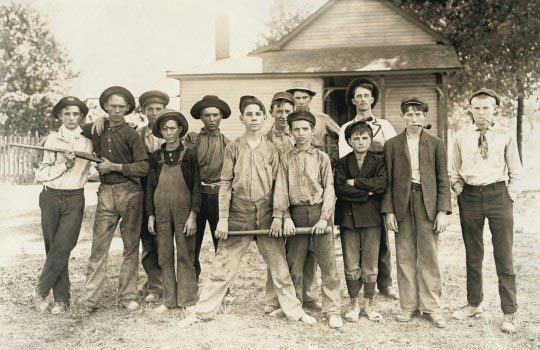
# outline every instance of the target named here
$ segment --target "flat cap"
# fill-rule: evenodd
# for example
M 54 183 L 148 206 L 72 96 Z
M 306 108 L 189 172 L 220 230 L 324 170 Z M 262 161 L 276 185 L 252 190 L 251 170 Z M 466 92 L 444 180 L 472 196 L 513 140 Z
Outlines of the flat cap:
M 126 115 L 132 113 L 135 108 L 136 103 L 134 97 L 129 90 L 123 87 L 119 86 L 113 86 L 104 90 L 100 96 L 99 101 L 101 108 L 106 112 L 105 104 L 112 95 L 118 95 L 123 96 L 126 100 L 129 106 L 129 108 Z
M 312 113 L 306 110 L 296 110 L 288 115 L 287 117 L 287 121 L 288 125 L 292 128 L 292 124 L 294 121 L 303 120 L 308 122 L 312 124 L 313 128 L 314 127 L 316 123 L 316 119 Z
M 311 83 L 307 81 L 295 81 L 291 84 L 291 88 L 287 90 L 286 91 L 292 94 L 296 91 L 302 91 L 307 93 L 312 97 L 316 95 L 316 93 L 313 89 Z
M 221 111 L 223 119 L 230 117 L 231 111 L 229 105 L 224 101 L 220 99 L 214 95 L 206 95 L 199 101 L 194 104 L 190 111 L 191 116 L 195 119 L 200 119 L 201 112 L 206 108 L 213 107 L 217 108 Z
M 421 108 L 424 112 L 428 112 L 429 110 L 429 104 L 425 101 L 419 97 L 415 96 L 407 96 L 402 99 L 400 105 L 402 110 L 405 106 L 411 105 L 415 105 Z
M 372 96 L 374 100 L 371 105 L 371 109 L 375 107 L 378 101 L 379 97 L 379 88 L 376 82 L 372 79 L 368 77 L 359 77 L 352 80 L 349 84 L 347 88 L 345 97 L 347 105 L 351 108 L 355 108 L 355 106 L 352 102 L 356 88 L 360 86 L 367 89 L 371 91 Z
M 249 105 L 253 104 L 258 105 L 263 112 L 265 114 L 266 114 L 266 110 L 264 104 L 257 97 L 249 95 L 245 95 L 240 98 L 239 107 L 240 105 L 240 112 L 243 114 L 244 109 Z
M 294 98 L 292 94 L 288 92 L 278 92 L 276 93 L 275 93 L 271 101 L 271 103 L 274 103 L 275 101 L 282 100 L 289 102 L 294 106 L 295 104 Z
M 187 133 L 188 129 L 188 124 L 187 120 L 182 113 L 172 109 L 163 109 L 159 114 L 157 119 L 153 127 L 152 132 L 155 136 L 159 138 L 164 138 L 161 132 L 161 128 L 162 124 L 169 120 L 175 120 L 182 129 L 180 133 L 180 137 L 183 137 Z
M 139 105 L 144 108 L 147 104 L 152 103 L 159 103 L 163 104 L 164 107 L 166 107 L 170 101 L 170 100 L 169 96 L 165 93 L 161 91 L 157 90 L 151 90 L 143 93 L 139 98 Z
M 79 107 L 81 113 L 84 118 L 87 114 L 89 110 L 86 104 L 78 98 L 73 96 L 67 96 L 62 98 L 57 102 L 53 108 L 51 113 L 53 117 L 58 119 L 59 118 L 59 114 L 62 109 L 69 106 L 75 106 Z
M 472 93 L 469 99 L 469 103 L 471 103 L 472 99 L 477 96 L 480 95 L 487 95 L 493 97 L 496 101 L 496 105 L 499 106 L 500 104 L 500 98 L 497 93 L 493 90 L 485 88 L 482 88 Z
M 352 134 L 355 129 L 362 127 L 369 129 L 371 131 L 370 135 L 373 140 L 373 132 L 372 128 L 367 121 L 363 120 L 362 120 L 355 122 L 348 125 L 345 130 L 344 135 L 345 133 L 345 139 L 349 145 L 350 146 L 349 140 Z

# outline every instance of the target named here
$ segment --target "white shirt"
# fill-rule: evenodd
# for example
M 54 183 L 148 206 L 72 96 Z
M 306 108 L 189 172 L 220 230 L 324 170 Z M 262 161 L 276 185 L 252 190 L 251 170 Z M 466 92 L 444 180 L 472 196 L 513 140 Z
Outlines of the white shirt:
M 419 159 L 419 137 L 409 137 L 407 134 L 407 144 L 410 158 L 412 177 L 412 182 L 420 184 L 420 180 Z
M 62 152 L 57 152 L 45 151 L 43 159 L 35 173 L 36 180 L 51 188 L 67 190 L 83 188 L 87 181 L 90 167 L 90 161 L 78 158 L 75 159 L 74 166 L 68 169 L 66 165 L 66 160 Z M 63 124 L 57 132 L 52 132 L 47 138 L 44 147 L 81 151 L 91 153 L 93 149 L 92 142 L 88 139 L 81 135 L 82 129 L 79 127 L 72 131 L 68 130 Z
M 373 130 L 374 135 L 372 143 L 369 150 L 378 153 L 383 151 L 384 143 L 391 138 L 397 135 L 391 123 L 387 120 L 373 117 L 373 120 L 367 122 Z M 339 157 L 342 158 L 343 157 L 352 151 L 352 149 L 347 142 L 345 138 L 345 130 L 347 126 L 362 119 L 355 117 L 354 119 L 342 125 L 340 129 L 338 145 L 339 149 Z
M 480 132 L 476 126 L 473 124 L 466 127 L 456 134 L 454 141 L 453 158 L 453 167 L 451 175 L 452 184 L 458 183 L 462 185 L 465 183 L 475 186 L 482 186 L 502 181 L 508 181 L 508 191 L 512 199 L 515 200 L 521 191 L 521 183 L 522 167 L 519 156 L 515 139 L 504 129 L 497 127 L 490 127 L 485 135 L 488 147 L 488 156 L 486 160 L 482 157 L 478 143 Z

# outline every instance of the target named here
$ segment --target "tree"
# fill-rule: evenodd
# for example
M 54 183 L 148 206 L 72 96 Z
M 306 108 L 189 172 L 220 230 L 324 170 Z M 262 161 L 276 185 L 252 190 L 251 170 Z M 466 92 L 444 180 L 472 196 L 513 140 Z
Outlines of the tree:
M 420 19 L 452 41 L 464 67 L 449 79 L 447 89 L 451 103 L 461 104 L 472 91 L 484 86 L 498 91 L 503 101 L 503 112 L 505 117 L 517 116 L 517 134 L 518 146 L 521 154 L 521 145 L 524 99 L 532 97 L 538 92 L 540 79 L 540 0 L 448 0 L 444 1 L 428 0 L 421 1 L 403 0 L 393 0 L 400 6 L 416 14 Z
M 68 81 L 76 76 L 70 69 L 70 59 L 65 51 L 57 42 L 44 21 L 36 11 L 24 4 L 9 3 L 0 5 L 0 130 L 1 134 L 34 135 L 45 135 L 56 124 L 50 115 L 53 104 L 66 90 Z

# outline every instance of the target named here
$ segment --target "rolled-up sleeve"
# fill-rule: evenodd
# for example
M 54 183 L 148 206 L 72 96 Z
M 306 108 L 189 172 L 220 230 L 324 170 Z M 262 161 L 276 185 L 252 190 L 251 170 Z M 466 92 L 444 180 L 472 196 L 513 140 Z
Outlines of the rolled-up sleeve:
M 148 154 L 142 139 L 136 135 L 129 138 L 130 146 L 132 152 L 133 158 L 133 163 L 126 163 L 122 164 L 122 175 L 129 177 L 142 177 L 147 176 L 149 171 Z
M 229 213 L 232 190 L 232 181 L 234 177 L 234 169 L 236 157 L 236 151 L 235 143 L 231 143 L 226 146 L 224 153 L 224 157 L 221 175 L 221 183 L 219 191 L 219 218 L 229 218 Z
M 334 187 L 334 180 L 331 166 L 329 157 L 323 153 L 321 155 L 321 175 L 324 185 L 323 197 L 323 201 L 321 211 L 321 215 L 320 219 L 323 219 L 329 221 L 333 218 L 334 211 L 336 199 Z

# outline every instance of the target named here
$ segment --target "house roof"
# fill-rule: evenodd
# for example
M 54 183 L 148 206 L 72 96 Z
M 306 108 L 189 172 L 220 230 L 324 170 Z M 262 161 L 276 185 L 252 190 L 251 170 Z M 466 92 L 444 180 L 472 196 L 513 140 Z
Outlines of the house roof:
M 250 53 L 250 55 L 269 51 L 281 50 L 285 44 L 305 29 L 326 11 L 341 0 L 329 0 L 329 1 L 303 21 L 299 25 L 286 35 L 277 41 L 256 49 Z M 438 32 L 434 30 L 424 23 L 415 15 L 401 8 L 393 3 L 389 0 L 380 0 L 378 1 L 390 8 L 435 38 L 439 42 L 451 46 L 451 41 Z
M 206 75 L 210 76 L 221 75 L 283 74 L 333 75 L 350 72 L 355 74 L 391 71 L 449 71 L 459 69 L 460 62 L 456 52 L 451 46 L 441 45 L 403 45 L 398 46 L 356 47 L 301 50 L 270 51 L 243 57 L 223 60 L 204 66 L 179 72 L 168 72 L 166 76 L 175 78 Z

